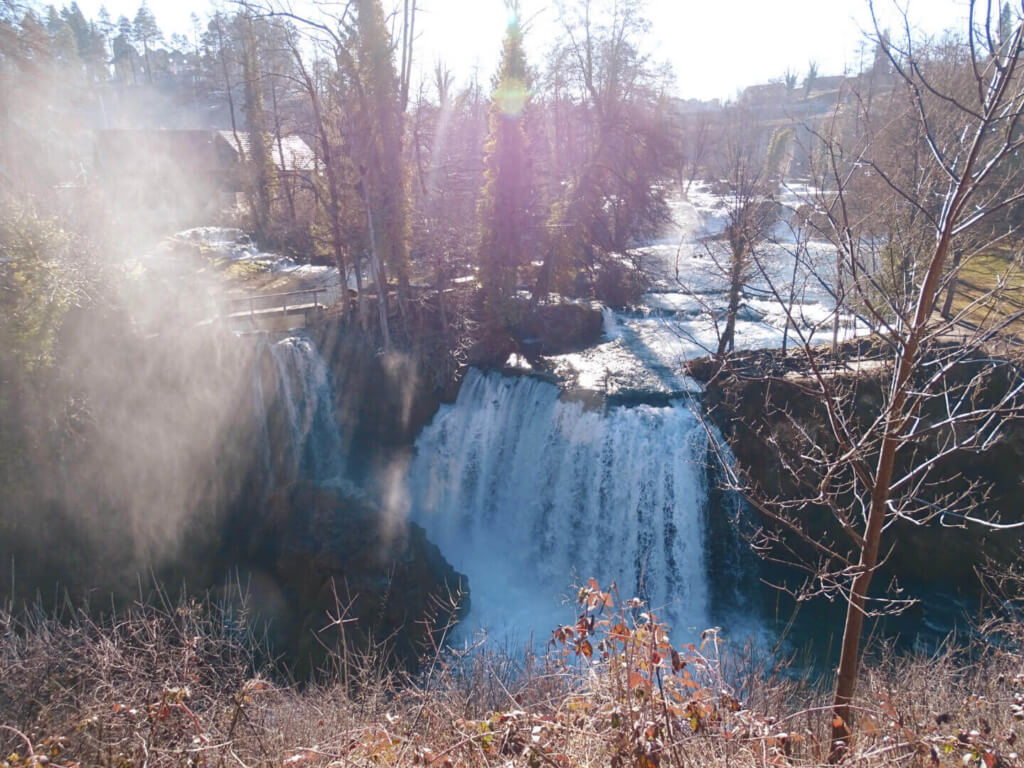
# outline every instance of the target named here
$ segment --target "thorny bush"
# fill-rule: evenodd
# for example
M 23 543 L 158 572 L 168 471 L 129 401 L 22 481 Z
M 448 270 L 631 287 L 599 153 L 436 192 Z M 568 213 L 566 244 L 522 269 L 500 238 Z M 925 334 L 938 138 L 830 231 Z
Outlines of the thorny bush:
M 176 607 L 143 605 L 98 622 L 81 613 L 60 617 L 0 613 L 0 767 L 15 768 L 44 765 L 137 768 L 144 766 L 430 766 L 434 768 L 606 766 L 617 768 L 682 768 L 686 766 L 806 766 L 823 764 L 829 753 L 829 732 L 820 714 L 829 710 L 827 688 L 802 685 L 786 675 L 742 664 L 717 627 L 704 632 L 699 644 L 672 645 L 668 625 L 638 598 L 622 600 L 615 585 L 603 590 L 593 579 L 579 590 L 577 621 L 554 630 L 547 654 L 515 657 L 482 647 L 460 652 L 436 643 L 415 676 L 399 676 L 368 657 L 338 661 L 334 668 L 347 670 L 346 679 L 320 679 L 300 687 L 259 663 L 263 653 L 238 611 L 190 600 Z M 1018 647 L 1003 643 L 975 648 L 970 656 L 951 646 L 929 659 L 883 654 L 867 667 L 856 705 L 857 731 L 844 765 L 997 768 L 1022 765 L 1015 748 L 1017 723 L 1024 719 L 1024 668 Z M 339 630 L 326 618 L 323 632 Z

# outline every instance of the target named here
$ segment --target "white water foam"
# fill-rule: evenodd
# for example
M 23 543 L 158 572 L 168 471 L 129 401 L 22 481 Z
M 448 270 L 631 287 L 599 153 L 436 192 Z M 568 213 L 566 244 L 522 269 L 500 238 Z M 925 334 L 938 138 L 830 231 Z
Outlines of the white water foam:
M 621 334 L 621 329 L 618 322 L 615 311 L 611 307 L 602 306 L 602 327 L 604 338 L 609 341 L 618 338 Z
M 606 413 L 585 410 L 581 403 L 563 401 L 556 386 L 528 377 L 510 377 L 473 370 L 466 377 L 455 405 L 445 406 L 419 437 L 408 481 L 412 514 L 455 567 L 469 577 L 472 609 L 463 629 L 480 628 L 512 642 L 526 642 L 531 635 L 543 641 L 557 624 L 573 620 L 573 608 L 561 605 L 560 595 L 570 594 L 572 584 L 595 576 L 604 587 L 615 580 L 624 599 L 640 594 L 674 623 L 678 640 L 707 626 L 708 590 L 703 504 L 706 497 L 707 433 L 687 406 L 615 408 Z

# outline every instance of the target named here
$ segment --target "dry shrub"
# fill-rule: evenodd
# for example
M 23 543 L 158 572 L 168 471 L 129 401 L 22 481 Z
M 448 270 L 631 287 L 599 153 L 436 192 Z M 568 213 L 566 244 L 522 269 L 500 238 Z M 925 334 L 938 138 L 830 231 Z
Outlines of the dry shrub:
M 267 666 L 266 648 L 248 627 L 243 610 L 193 600 L 171 607 L 163 598 L 99 620 L 82 610 L 58 615 L 0 613 L 0 725 L 0 766 L 23 768 L 47 763 L 68 766 L 440 766 L 617 766 L 639 768 L 698 766 L 806 766 L 823 764 L 829 751 L 828 691 L 760 668 L 744 650 L 731 651 L 716 629 L 706 631 L 700 645 L 673 646 L 666 625 L 639 600 L 622 600 L 614 586 L 604 591 L 593 581 L 579 590 L 578 622 L 556 629 L 548 653 L 514 655 L 485 647 L 459 652 L 429 647 L 415 677 L 394 672 L 380 662 L 385 650 L 335 659 L 330 673 L 299 687 L 279 667 Z M 906 657 L 885 649 L 866 667 L 857 704 L 857 735 L 843 761 L 847 765 L 981 766 L 995 768 L 1017 765 L 1015 722 L 1024 718 L 1024 669 L 1016 645 L 976 643 L 969 650 L 951 643 L 933 657 Z M 344 630 L 325 621 L 326 631 Z

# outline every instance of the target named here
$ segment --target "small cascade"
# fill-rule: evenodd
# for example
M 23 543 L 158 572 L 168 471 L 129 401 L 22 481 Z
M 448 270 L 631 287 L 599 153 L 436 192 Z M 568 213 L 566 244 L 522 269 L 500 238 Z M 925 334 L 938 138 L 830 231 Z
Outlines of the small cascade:
M 292 479 L 301 478 L 319 485 L 327 485 L 339 481 L 343 472 L 344 460 L 340 435 L 334 414 L 333 397 L 327 368 L 312 340 L 304 336 L 291 336 L 270 345 L 269 350 L 277 373 L 278 403 L 284 414 L 287 437 L 287 447 L 278 458 L 278 462 L 285 461 L 284 466 L 278 465 L 286 477 Z M 258 395 L 263 400 L 262 388 Z
M 678 636 L 706 627 L 709 597 L 703 504 L 707 496 L 707 432 L 681 401 L 667 407 L 614 408 L 605 413 L 585 409 L 581 403 L 562 401 L 558 387 L 530 377 L 510 377 L 473 370 L 466 377 L 455 405 L 445 406 L 419 437 L 408 483 L 413 516 L 456 568 L 469 576 L 473 608 L 468 623 L 522 642 L 534 631 L 542 641 L 555 624 L 573 620 L 573 607 L 560 605 L 559 595 L 568 595 L 572 584 L 594 576 L 604 585 L 616 580 L 623 599 L 640 595 L 676 625 Z
M 605 339 L 609 341 L 619 338 L 621 334 L 622 330 L 619 324 L 614 309 L 603 305 L 602 310 L 602 328 Z

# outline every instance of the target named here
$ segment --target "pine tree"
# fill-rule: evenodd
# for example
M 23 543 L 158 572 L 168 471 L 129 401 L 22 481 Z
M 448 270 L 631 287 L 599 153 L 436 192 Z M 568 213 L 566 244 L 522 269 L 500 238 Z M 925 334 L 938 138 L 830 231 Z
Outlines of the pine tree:
M 137 52 L 132 43 L 132 23 L 127 17 L 122 15 L 118 19 L 116 27 L 118 33 L 111 43 L 112 57 L 116 75 L 123 84 L 137 83 L 137 76 L 135 62 Z
M 1000 10 L 998 27 L 999 33 L 999 40 L 1001 44 L 1007 42 L 1011 38 L 1015 21 L 1013 11 L 1008 1 L 1003 3 Z
M 271 154 L 270 139 L 266 125 L 259 60 L 259 54 L 252 16 L 242 13 L 237 18 L 243 43 L 242 69 L 244 86 L 246 123 L 249 135 L 249 151 L 248 162 L 251 175 L 250 182 L 254 230 L 260 238 L 267 238 L 270 229 L 272 200 L 275 183 L 275 168 Z
M 106 7 L 101 5 L 97 17 L 97 21 L 95 25 L 96 31 L 100 37 L 102 46 L 104 66 L 105 72 L 108 64 L 111 63 L 112 55 L 111 44 L 116 28 Z
M 382 330 L 387 340 L 385 311 L 386 297 L 386 267 L 398 281 L 400 309 L 403 313 L 409 290 L 408 261 L 408 200 L 403 152 L 403 115 L 400 105 L 400 89 L 381 0 L 355 0 L 357 13 L 355 59 L 356 77 L 362 114 L 360 143 L 365 147 L 365 161 L 361 162 L 361 179 L 376 270 L 380 297 Z
M 153 83 L 153 76 L 151 62 L 149 53 L 151 44 L 161 41 L 164 38 L 153 14 L 144 0 L 139 8 L 132 24 L 132 34 L 135 41 L 142 44 L 146 66 L 147 78 L 149 82 Z
M 509 0 L 510 20 L 504 40 L 502 58 L 490 107 L 488 140 L 485 151 L 485 186 L 479 209 L 480 223 L 479 261 L 482 279 L 489 303 L 494 310 L 514 294 L 518 270 L 527 263 L 532 241 L 532 221 L 531 210 L 535 197 L 532 163 L 524 123 L 530 99 L 530 81 L 523 45 L 523 30 L 519 20 L 519 3 L 515 0 Z

